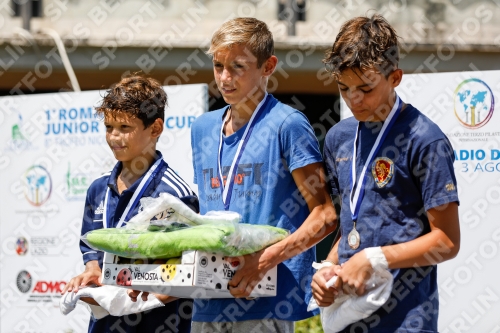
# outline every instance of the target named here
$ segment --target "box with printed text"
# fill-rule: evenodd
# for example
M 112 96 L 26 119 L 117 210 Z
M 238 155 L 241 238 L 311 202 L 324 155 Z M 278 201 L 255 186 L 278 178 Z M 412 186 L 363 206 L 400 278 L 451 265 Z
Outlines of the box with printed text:
M 102 283 L 106 285 L 124 286 L 132 289 L 186 298 L 233 298 L 228 289 L 228 284 L 241 264 L 233 258 L 231 262 L 221 254 L 197 251 L 184 251 L 181 258 L 177 258 L 166 260 L 160 260 L 124 259 L 105 252 L 102 274 Z M 267 272 L 251 293 L 249 297 L 269 297 L 276 296 L 277 266 Z

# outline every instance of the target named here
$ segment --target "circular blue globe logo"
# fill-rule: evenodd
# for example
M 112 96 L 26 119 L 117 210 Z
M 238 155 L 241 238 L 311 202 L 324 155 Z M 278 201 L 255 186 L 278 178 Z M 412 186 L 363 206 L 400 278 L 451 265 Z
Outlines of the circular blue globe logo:
M 462 125 L 471 129 L 476 129 L 485 125 L 492 117 L 494 110 L 494 99 L 492 91 L 488 85 L 482 80 L 476 78 L 472 78 L 466 80 L 459 84 L 454 93 L 454 111 L 457 118 Z
M 48 200 L 50 196 L 52 189 L 52 181 L 49 172 L 43 167 L 39 165 L 34 165 L 28 169 L 25 173 L 23 178 L 24 186 L 24 191 L 25 197 L 29 203 L 35 206 L 40 206 Z

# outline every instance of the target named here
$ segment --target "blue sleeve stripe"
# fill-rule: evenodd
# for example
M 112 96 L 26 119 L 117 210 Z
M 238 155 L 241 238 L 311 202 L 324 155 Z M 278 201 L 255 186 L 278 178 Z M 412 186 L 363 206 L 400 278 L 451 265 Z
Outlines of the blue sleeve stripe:
M 166 172 L 172 176 L 181 186 L 183 186 L 186 191 L 187 194 L 185 195 L 193 195 L 193 191 L 192 191 L 187 183 L 179 176 L 172 170 L 169 167 Z
M 163 181 L 177 193 L 178 197 L 181 197 L 186 196 L 182 194 L 178 188 L 165 177 L 162 177 L 162 181 Z
M 85 255 L 93 253 L 97 253 L 97 251 L 89 251 L 82 254 Z

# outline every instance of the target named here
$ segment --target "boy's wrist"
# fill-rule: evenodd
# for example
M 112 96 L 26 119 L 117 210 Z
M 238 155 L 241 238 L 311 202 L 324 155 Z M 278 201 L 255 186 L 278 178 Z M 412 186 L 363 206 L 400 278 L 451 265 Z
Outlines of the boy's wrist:
M 365 248 L 364 251 L 367 258 L 371 265 L 374 270 L 387 270 L 388 268 L 388 262 L 382 249 L 382 247 L 371 247 L 369 248 Z
M 323 260 L 322 259 L 321 264 L 331 264 L 332 266 L 337 265 L 338 265 L 338 263 L 333 261 L 334 260 L 330 260 L 326 259 L 327 260 Z
M 283 247 L 281 246 L 280 242 L 277 243 L 272 245 L 264 249 L 263 257 L 265 258 L 269 267 L 267 268 L 271 269 L 271 268 L 276 266 L 280 263 L 284 261 L 283 257 L 285 252 Z
M 97 260 L 90 260 L 85 264 L 86 268 L 86 270 L 94 270 L 98 269 L 100 271 L 101 269 Z

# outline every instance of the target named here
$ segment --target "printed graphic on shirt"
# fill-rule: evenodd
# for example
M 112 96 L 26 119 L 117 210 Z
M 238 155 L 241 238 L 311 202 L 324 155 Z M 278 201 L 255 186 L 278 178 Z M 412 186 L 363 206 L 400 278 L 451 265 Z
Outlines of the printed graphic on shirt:
M 372 174 L 374 178 L 375 182 L 379 188 L 386 186 L 392 178 L 394 172 L 394 168 L 393 161 L 389 159 L 384 157 L 379 157 L 381 158 L 376 158 L 372 165 Z
M 350 157 L 338 157 L 334 160 L 337 162 L 346 162 L 352 160 L 352 156 Z
M 246 164 L 239 164 L 236 171 L 234 178 L 233 197 L 247 197 L 258 198 L 262 196 L 262 191 L 259 187 L 264 183 L 262 167 L 263 167 L 264 163 L 250 163 Z M 214 168 L 203 169 L 203 179 L 206 189 L 218 190 L 211 194 L 207 194 L 206 199 L 208 201 L 216 201 L 221 200 L 220 187 L 220 183 L 217 171 L 218 170 Z M 222 173 L 224 185 L 225 187 L 227 183 L 227 176 L 229 172 L 230 166 L 222 166 Z M 257 188 L 249 188 L 254 185 L 257 185 Z
M 236 173 L 234 177 L 234 185 L 243 185 L 248 184 L 249 180 L 253 182 L 248 185 L 262 185 L 262 167 L 265 163 L 251 163 L 247 164 L 242 164 L 238 165 Z M 205 184 L 208 180 L 210 183 L 210 188 L 215 189 L 220 187 L 220 183 L 216 168 L 209 168 L 207 169 L 203 169 L 203 175 Z M 227 180 L 227 176 L 229 172 L 230 166 L 222 166 L 222 173 L 224 185 L 225 187 Z

